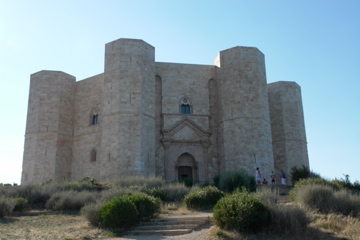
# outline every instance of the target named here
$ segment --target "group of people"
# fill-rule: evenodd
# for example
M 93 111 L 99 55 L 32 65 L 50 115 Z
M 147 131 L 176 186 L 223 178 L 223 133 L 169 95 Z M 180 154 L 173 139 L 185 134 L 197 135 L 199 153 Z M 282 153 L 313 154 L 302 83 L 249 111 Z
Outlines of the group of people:
M 257 185 L 259 185 L 264 184 L 264 185 L 268 184 L 268 182 L 264 177 L 263 180 L 259 168 L 256 168 L 255 175 L 255 177 Z M 282 169 L 281 172 L 281 183 L 282 185 L 286 185 L 286 175 L 284 171 Z M 273 171 L 272 172 L 271 176 L 270 174 L 271 182 L 273 184 L 275 184 L 275 175 Z

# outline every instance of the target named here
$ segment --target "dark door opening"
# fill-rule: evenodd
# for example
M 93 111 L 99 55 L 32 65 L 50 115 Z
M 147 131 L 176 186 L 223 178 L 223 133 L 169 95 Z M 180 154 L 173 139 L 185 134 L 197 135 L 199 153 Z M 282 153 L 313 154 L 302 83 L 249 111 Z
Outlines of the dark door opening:
M 186 166 L 181 166 L 179 167 L 178 168 L 178 180 L 181 180 L 185 178 L 189 178 L 192 179 L 192 167 Z

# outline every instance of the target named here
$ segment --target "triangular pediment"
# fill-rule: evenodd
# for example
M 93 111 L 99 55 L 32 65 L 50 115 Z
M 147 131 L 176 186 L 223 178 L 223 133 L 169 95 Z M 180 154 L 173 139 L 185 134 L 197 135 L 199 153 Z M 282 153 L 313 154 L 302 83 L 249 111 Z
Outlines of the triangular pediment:
M 185 125 L 178 131 L 173 134 L 172 137 L 173 140 L 189 140 L 187 139 L 196 140 L 200 140 L 201 138 L 201 134 L 197 133 L 194 129 L 190 127 Z
M 193 121 L 188 118 L 185 118 L 173 124 L 170 128 L 161 130 L 163 133 L 165 138 L 170 138 L 174 140 L 200 140 L 209 137 L 210 133 L 209 131 L 204 129 L 197 124 Z

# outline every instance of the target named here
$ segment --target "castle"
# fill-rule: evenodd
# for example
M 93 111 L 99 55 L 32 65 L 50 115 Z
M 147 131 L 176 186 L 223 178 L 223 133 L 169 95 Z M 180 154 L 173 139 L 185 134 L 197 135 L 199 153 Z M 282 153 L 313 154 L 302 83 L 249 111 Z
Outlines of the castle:
M 280 169 L 288 173 L 293 166 L 309 165 L 304 119 L 300 86 L 294 82 L 281 81 L 267 84 L 264 55 L 255 47 L 235 47 L 218 52 L 213 65 L 203 65 L 155 62 L 155 48 L 142 40 L 130 39 L 121 39 L 105 44 L 105 72 L 77 82 L 74 76 L 58 71 L 42 71 L 32 74 L 31 76 L 21 184 L 42 182 L 48 179 L 58 179 L 75 180 L 89 176 L 104 182 L 109 182 L 124 176 L 159 176 L 170 182 L 188 178 L 200 183 L 211 182 L 214 176 L 224 171 L 243 170 L 254 176 L 255 169 L 259 167 L 263 177 L 268 179 L 273 170 L 277 175 L 277 182 L 280 182 Z

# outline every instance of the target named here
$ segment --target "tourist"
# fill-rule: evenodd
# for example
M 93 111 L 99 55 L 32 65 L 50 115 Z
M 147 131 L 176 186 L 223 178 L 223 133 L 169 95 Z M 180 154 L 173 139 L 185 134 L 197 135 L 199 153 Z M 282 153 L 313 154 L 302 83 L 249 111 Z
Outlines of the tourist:
M 281 172 L 281 181 L 282 185 L 286 185 L 286 175 L 284 171 L 282 169 Z
M 259 186 L 261 183 L 261 174 L 259 168 L 256 168 L 255 176 L 256 182 Z
M 273 171 L 272 170 L 272 175 L 270 176 L 271 178 L 271 183 L 274 184 L 275 184 L 275 175 Z

